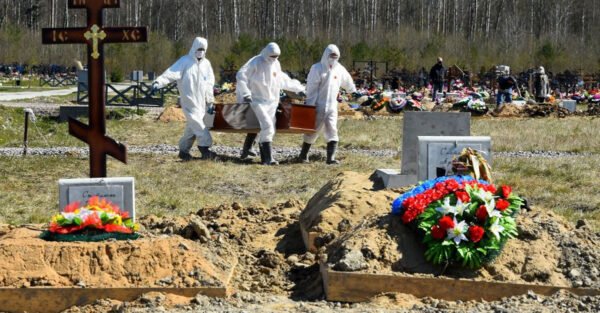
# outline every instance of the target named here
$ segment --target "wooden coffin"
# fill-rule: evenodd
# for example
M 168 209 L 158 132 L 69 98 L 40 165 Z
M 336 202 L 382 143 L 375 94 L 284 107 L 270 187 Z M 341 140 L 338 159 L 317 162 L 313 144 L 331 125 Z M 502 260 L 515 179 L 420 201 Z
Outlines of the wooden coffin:
M 260 132 L 260 125 L 256 116 L 248 104 L 221 104 L 217 103 L 215 106 L 215 115 L 211 131 L 223 132 L 256 133 Z M 302 104 L 287 102 L 282 102 L 279 106 L 276 115 L 276 127 L 277 133 L 290 133 L 295 134 L 314 133 L 316 124 L 316 110 L 314 106 L 309 106 Z

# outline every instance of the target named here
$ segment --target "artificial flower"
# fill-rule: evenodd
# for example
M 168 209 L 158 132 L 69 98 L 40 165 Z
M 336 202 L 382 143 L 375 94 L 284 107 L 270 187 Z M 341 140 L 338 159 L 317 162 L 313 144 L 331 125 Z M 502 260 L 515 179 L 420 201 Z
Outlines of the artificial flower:
M 458 200 L 459 200 L 464 203 L 467 203 L 471 201 L 470 197 L 468 193 L 464 191 L 456 191 L 455 194 Z
M 438 225 L 445 231 L 447 230 L 455 227 L 455 220 L 448 216 L 444 216 L 439 220 L 439 224 Z
M 500 240 L 500 233 L 504 231 L 506 229 L 501 225 L 499 223 L 499 219 L 497 219 L 490 227 L 490 231 L 496 238 L 496 239 Z
M 503 197 L 506 199 L 509 198 L 512 192 L 512 188 L 509 186 L 503 185 L 501 188 Z
M 437 240 L 441 240 L 445 238 L 446 236 L 446 230 L 441 227 L 439 226 L 441 225 L 434 225 L 431 230 L 431 234 L 433 238 Z
M 477 209 L 476 214 L 477 219 L 481 221 L 485 221 L 488 217 L 488 212 L 485 206 L 486 205 L 482 205 Z
M 485 232 L 483 228 L 479 226 L 475 225 L 469 227 L 468 234 L 469 232 L 469 238 L 470 238 L 472 242 L 476 243 L 480 241 L 481 241 Z
M 436 210 L 442 214 L 445 215 L 452 213 L 452 214 L 456 214 L 456 208 L 450 204 L 450 200 L 452 200 L 448 197 L 446 198 L 445 198 L 443 203 L 442 206 L 438 207 Z
M 460 224 L 454 217 L 454 222 L 455 226 L 452 228 L 447 230 L 447 239 L 453 240 L 457 246 L 462 241 L 468 241 L 467 236 L 466 238 L 465 233 L 467 230 L 467 225 L 465 221 L 461 221 Z
M 504 211 L 509 208 L 510 204 L 507 200 L 503 199 L 499 199 L 496 203 L 496 209 L 500 211 Z

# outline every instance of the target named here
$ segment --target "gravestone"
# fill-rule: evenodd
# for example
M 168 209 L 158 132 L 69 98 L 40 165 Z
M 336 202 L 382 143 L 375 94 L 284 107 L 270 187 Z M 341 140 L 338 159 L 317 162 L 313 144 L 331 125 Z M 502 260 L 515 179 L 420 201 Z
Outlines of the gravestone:
M 417 175 L 418 167 L 417 159 L 418 153 L 418 136 L 470 136 L 470 113 L 456 113 L 434 112 L 405 112 L 404 119 L 402 153 L 402 174 Z
M 418 136 L 470 136 L 470 113 L 423 112 L 405 112 L 404 115 L 401 171 L 394 169 L 378 169 L 375 174 L 381 178 L 386 188 L 398 188 L 418 183 Z
M 104 198 L 118 206 L 122 210 L 128 212 L 131 218 L 135 221 L 135 193 L 134 178 L 130 177 L 124 177 L 118 178 L 93 178 L 71 179 L 59 179 L 59 206 L 62 211 L 67 204 L 78 201 L 81 205 L 85 205 L 89 199 L 94 196 L 98 196 Z
M 560 107 L 562 107 L 566 109 L 570 112 L 573 113 L 576 111 L 576 107 L 577 103 L 575 100 L 562 100 L 561 104 L 560 102 Z
M 479 151 L 485 158 L 489 165 L 491 162 L 491 137 L 479 137 L 439 136 L 418 136 L 418 180 L 423 181 L 436 178 L 441 176 L 452 175 L 452 162 L 455 157 L 459 156 L 463 149 L 468 148 Z

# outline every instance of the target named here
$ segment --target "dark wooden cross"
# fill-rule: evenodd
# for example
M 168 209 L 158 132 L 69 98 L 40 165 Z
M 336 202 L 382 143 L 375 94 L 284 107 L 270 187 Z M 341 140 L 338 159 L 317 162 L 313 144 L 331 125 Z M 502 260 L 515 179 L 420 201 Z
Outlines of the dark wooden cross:
M 103 27 L 103 8 L 120 8 L 120 0 L 68 0 L 68 6 L 72 9 L 87 9 L 87 28 L 57 28 L 51 29 L 43 28 L 42 33 L 42 44 L 87 44 L 89 95 L 89 125 L 84 124 L 75 119 L 69 118 L 69 133 L 90 145 L 90 177 L 107 177 L 106 165 L 107 154 L 127 164 L 127 147 L 106 136 L 105 104 L 106 100 L 105 95 L 104 62 L 103 45 L 107 43 L 138 43 L 147 41 L 147 27 Z

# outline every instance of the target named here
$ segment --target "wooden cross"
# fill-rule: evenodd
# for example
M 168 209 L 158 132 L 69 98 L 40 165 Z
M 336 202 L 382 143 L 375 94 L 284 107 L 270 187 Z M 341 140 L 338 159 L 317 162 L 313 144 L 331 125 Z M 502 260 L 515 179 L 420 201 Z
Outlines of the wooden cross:
M 87 28 L 66 28 L 42 29 L 42 44 L 87 44 L 89 95 L 89 125 L 84 124 L 75 119 L 69 118 L 69 133 L 90 145 L 90 177 L 107 177 L 106 164 L 107 154 L 127 164 L 127 147 L 106 136 L 105 104 L 106 100 L 104 91 L 105 87 L 103 45 L 107 43 L 138 43 L 147 41 L 147 27 L 103 27 L 103 9 L 110 8 L 120 8 L 120 0 L 68 0 L 68 6 L 72 9 L 87 9 Z

